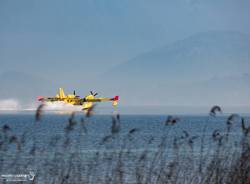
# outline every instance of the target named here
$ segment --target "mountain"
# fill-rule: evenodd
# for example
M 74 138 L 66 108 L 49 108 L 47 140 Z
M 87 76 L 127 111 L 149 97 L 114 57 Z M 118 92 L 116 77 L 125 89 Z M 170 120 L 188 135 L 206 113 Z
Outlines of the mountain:
M 110 84 L 117 84 L 110 89 L 121 93 L 125 96 L 124 103 L 136 103 L 136 102 L 148 104 L 186 104 L 190 105 L 201 104 L 207 104 L 219 102 L 221 103 L 244 104 L 246 95 L 241 96 L 240 94 L 245 93 L 244 89 L 249 91 L 250 77 L 243 77 L 244 73 L 248 74 L 250 70 L 250 36 L 236 32 L 214 31 L 209 32 L 200 33 L 174 43 L 142 54 L 120 65 L 105 73 L 101 78 L 108 80 Z M 247 80 L 248 84 L 241 84 L 243 90 L 239 92 L 239 100 L 235 99 L 226 101 L 224 94 L 233 92 L 223 88 L 224 84 L 223 79 L 228 84 L 234 84 L 239 76 L 244 78 L 243 81 Z M 221 89 L 221 94 L 216 94 L 212 93 L 219 85 Z M 206 85 L 208 81 L 217 77 L 220 80 L 209 83 L 209 87 Z M 190 89 L 192 89 L 192 93 L 189 94 Z M 215 100 L 217 99 L 225 99 L 223 100 Z
M 26 72 L 7 71 L 0 74 L 0 99 L 17 99 L 25 103 L 33 103 L 38 95 L 50 96 L 54 94 L 56 89 L 61 86 L 65 88 L 67 92 L 71 89 L 76 89 L 78 94 L 87 94 L 89 89 L 100 93 L 101 96 L 120 95 L 120 103 L 122 106 L 127 105 L 138 105 L 142 106 L 149 105 L 160 105 L 164 106 L 171 105 L 182 105 L 199 106 L 206 105 L 210 106 L 215 104 L 237 106 L 250 104 L 250 39 L 248 35 L 235 32 L 215 31 L 211 31 L 194 35 L 182 40 L 178 41 L 160 48 L 153 49 L 115 67 L 95 79 L 95 76 L 81 75 L 86 80 L 77 85 L 73 85 L 74 81 L 70 82 L 62 80 L 60 81 L 46 79 L 46 75 L 40 76 Z
M 118 66 L 108 73 L 112 78 L 115 74 L 116 77 L 123 77 L 127 78 L 129 72 L 129 76 L 137 79 L 154 78 L 159 79 L 160 76 L 165 77 L 164 80 L 169 79 L 179 79 L 183 80 L 187 77 L 191 79 L 198 77 L 203 78 L 213 77 L 215 75 L 229 75 L 235 72 L 249 72 L 248 68 L 250 65 L 250 36 L 235 32 L 221 32 L 211 31 L 213 32 L 200 33 L 161 48 L 158 48 L 140 55 Z

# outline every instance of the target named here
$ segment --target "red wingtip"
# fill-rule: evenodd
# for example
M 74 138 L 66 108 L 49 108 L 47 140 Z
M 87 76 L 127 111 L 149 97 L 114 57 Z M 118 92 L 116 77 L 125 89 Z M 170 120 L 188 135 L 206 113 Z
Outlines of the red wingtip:
M 115 96 L 114 99 L 114 101 L 118 101 L 119 100 L 119 96 Z
M 43 96 L 38 96 L 37 99 L 38 101 L 42 101 L 44 99 Z

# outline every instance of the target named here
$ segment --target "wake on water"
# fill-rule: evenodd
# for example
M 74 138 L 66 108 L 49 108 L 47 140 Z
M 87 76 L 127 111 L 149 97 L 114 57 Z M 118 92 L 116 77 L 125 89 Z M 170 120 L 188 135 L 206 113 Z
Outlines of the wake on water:
M 37 103 L 31 104 L 23 104 L 18 101 L 19 100 L 13 99 L 1 99 L 0 102 L 0 111 L 35 111 L 38 105 Z M 82 107 L 80 106 L 76 106 L 62 102 L 46 102 L 45 105 L 44 110 L 49 111 L 81 111 L 82 109 Z

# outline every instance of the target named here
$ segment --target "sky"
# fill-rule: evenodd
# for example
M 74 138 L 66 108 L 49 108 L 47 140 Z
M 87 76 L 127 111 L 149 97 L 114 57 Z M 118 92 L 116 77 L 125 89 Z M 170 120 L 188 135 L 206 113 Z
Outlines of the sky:
M 20 72 L 54 82 L 55 85 L 63 85 L 67 87 L 71 87 L 88 82 L 92 79 L 129 60 L 141 54 L 151 50 L 186 38 L 197 33 L 215 30 L 235 31 L 246 34 L 250 34 L 250 25 L 249 21 L 250 13 L 250 1 L 246 0 L 125 0 L 121 1 L 117 0 L 41 0 L 0 0 L 0 75 L 7 72 Z

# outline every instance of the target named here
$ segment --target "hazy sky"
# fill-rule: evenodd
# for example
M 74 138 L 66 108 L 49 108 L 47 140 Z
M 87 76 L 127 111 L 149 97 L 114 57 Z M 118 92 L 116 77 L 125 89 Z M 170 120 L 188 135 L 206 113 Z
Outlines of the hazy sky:
M 11 71 L 24 73 L 34 75 L 38 78 L 42 78 L 60 84 L 82 88 L 86 79 L 91 82 L 91 79 L 104 73 L 117 65 L 145 52 L 186 38 L 197 33 L 214 30 L 225 31 L 235 31 L 243 33 L 250 34 L 250 25 L 249 21 L 250 13 L 250 0 L 0 0 L 0 74 Z M 59 86 L 55 85 L 55 89 Z
M 246 0 L 174 0 L 170 1 L 166 0 L 125 0 L 121 1 L 115 0 L 78 0 L 74 1 L 64 0 L 0 0 L 0 59 L 1 65 L 0 72 L 11 70 L 34 73 L 43 77 L 52 77 L 56 80 L 61 77 L 65 80 L 75 78 L 82 77 L 83 73 L 95 75 L 100 73 L 119 63 L 123 62 L 141 53 L 186 37 L 195 33 L 210 30 L 231 30 L 249 33 L 250 29 L 249 19 L 250 15 L 250 1 Z M 60 76 L 60 72 L 64 73 L 67 70 L 67 75 Z M 54 70 L 59 67 L 59 71 Z

